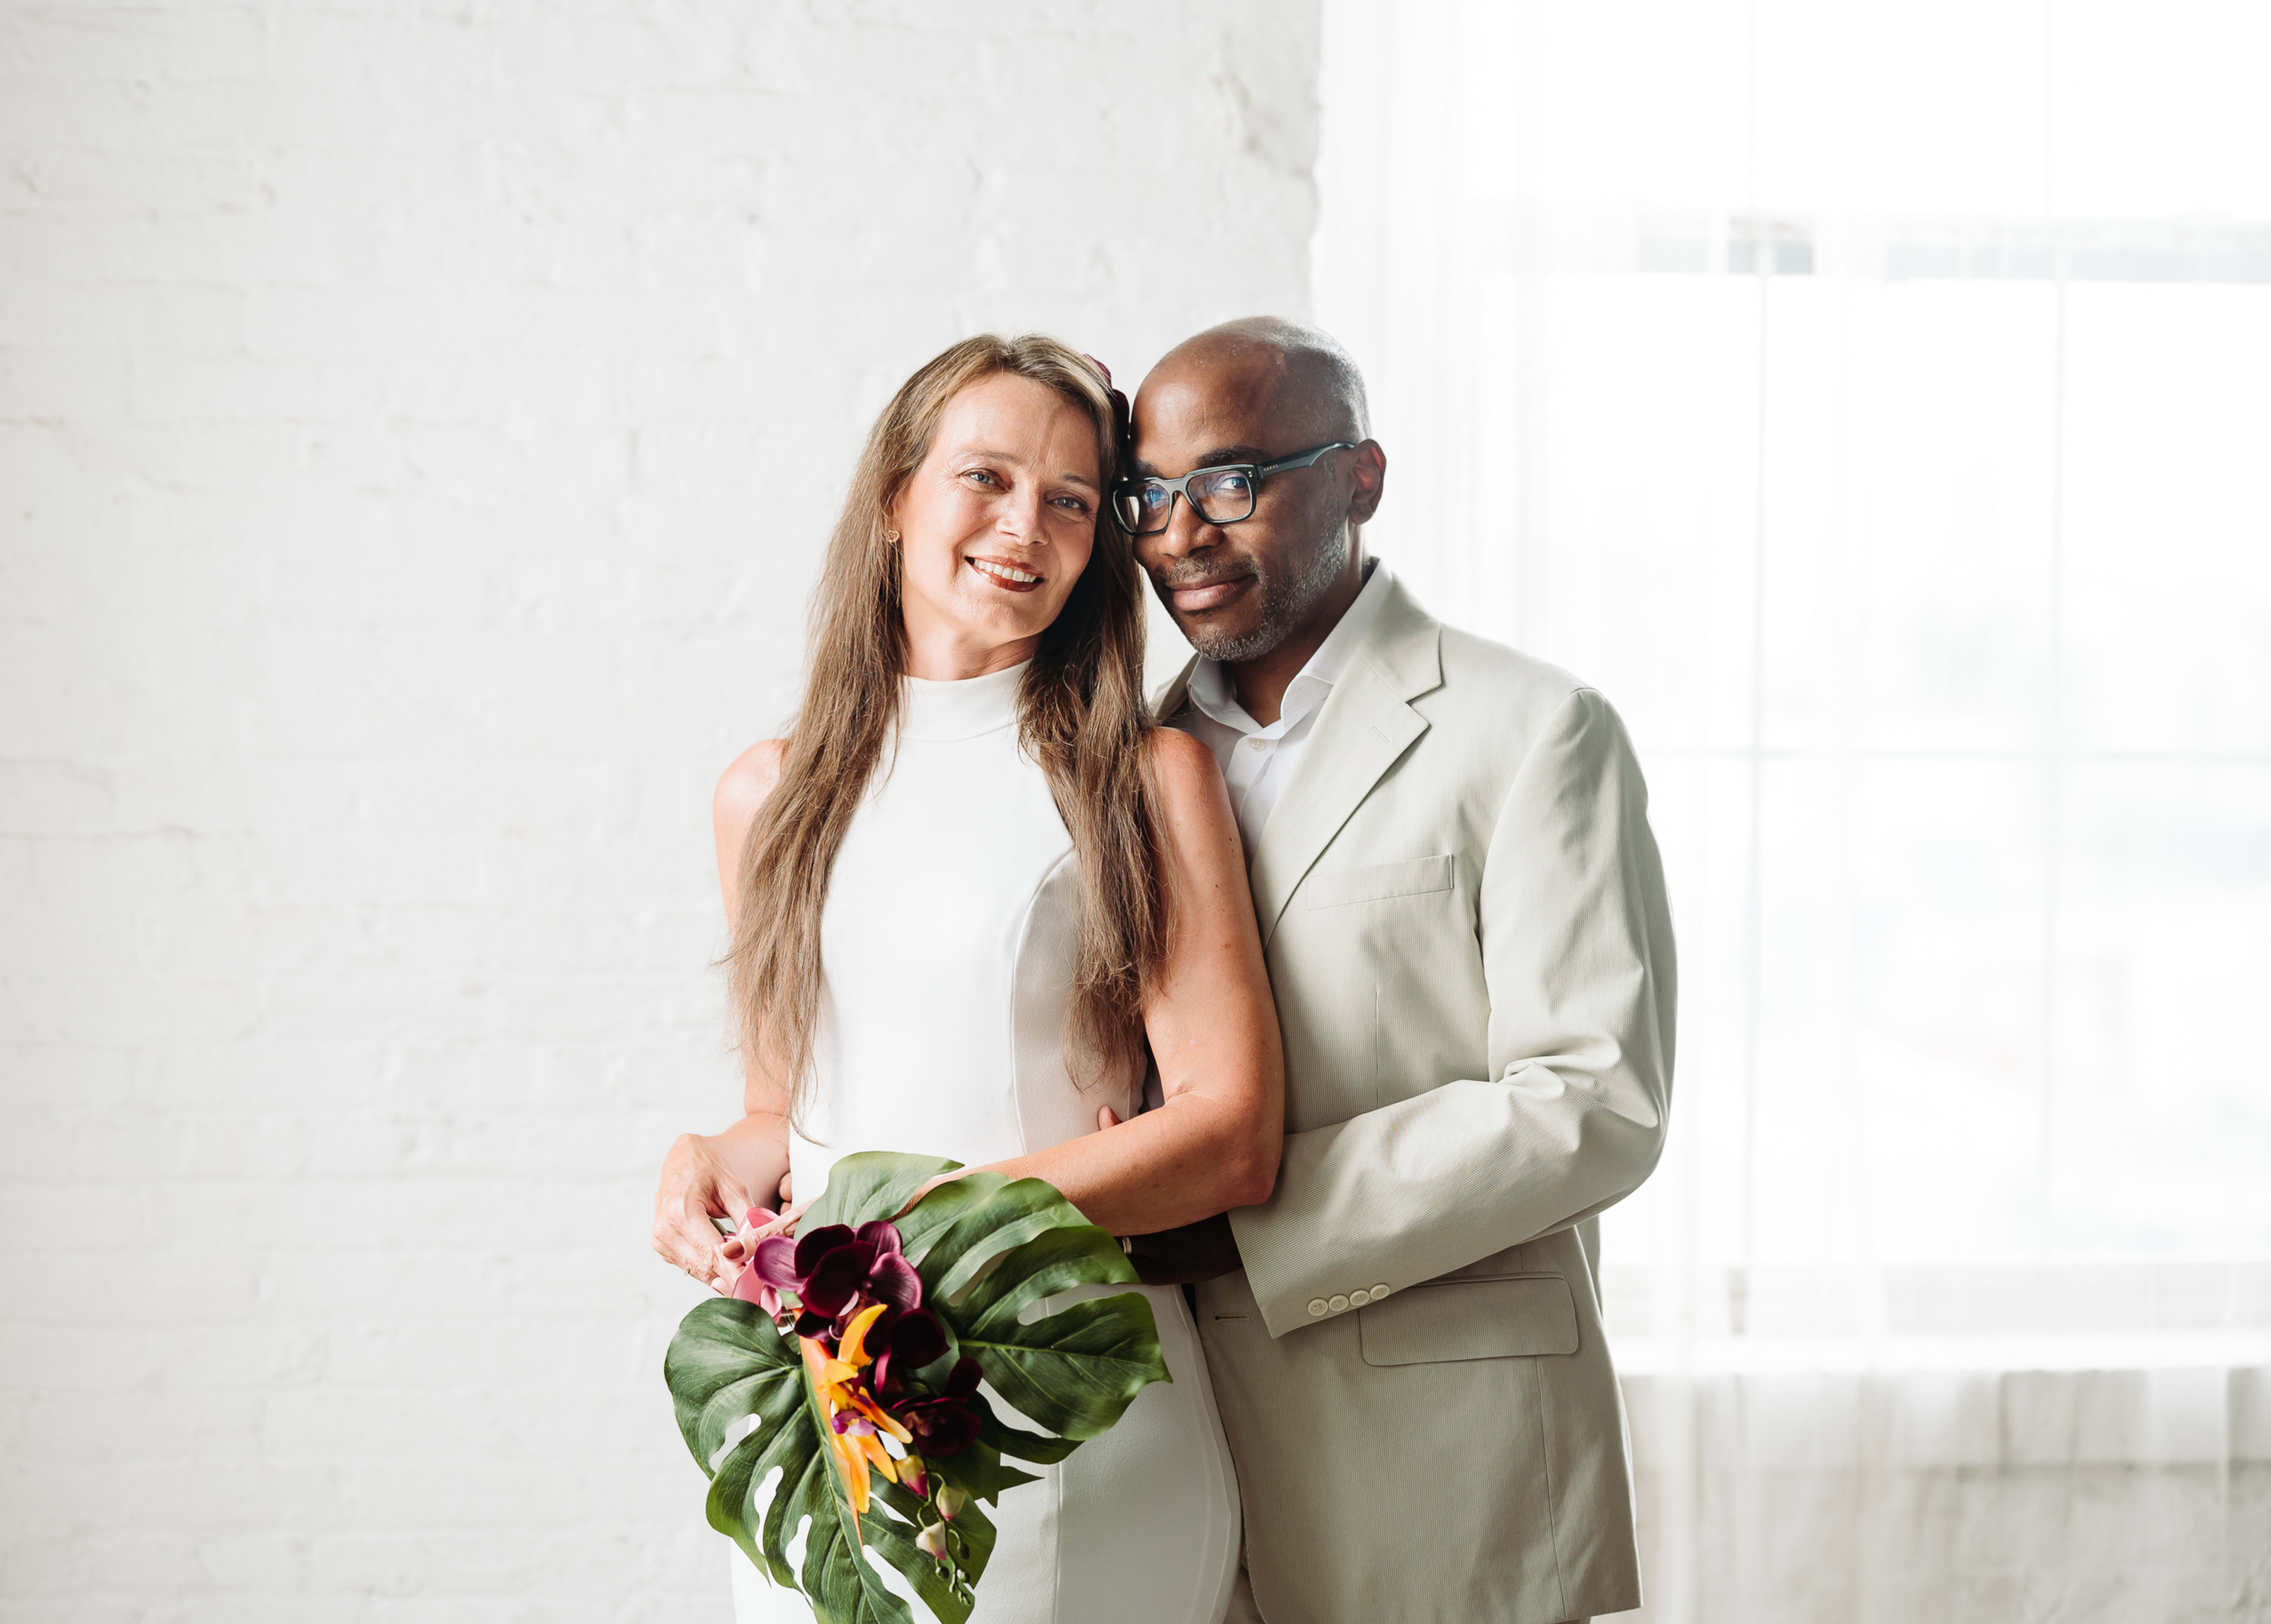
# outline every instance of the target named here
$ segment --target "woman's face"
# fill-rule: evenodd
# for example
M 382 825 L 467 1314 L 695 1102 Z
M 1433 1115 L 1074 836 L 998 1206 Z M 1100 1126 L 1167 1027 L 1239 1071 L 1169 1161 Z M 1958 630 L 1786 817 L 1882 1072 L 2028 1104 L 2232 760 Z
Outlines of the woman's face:
M 903 552 L 903 602 L 912 675 L 950 681 L 1002 669 L 1030 658 L 1040 633 L 1055 620 L 1090 558 L 1102 499 L 1095 429 L 1088 415 L 1053 389 L 1013 374 L 995 374 L 964 388 L 948 403 L 927 454 L 909 479 L 888 515 Z

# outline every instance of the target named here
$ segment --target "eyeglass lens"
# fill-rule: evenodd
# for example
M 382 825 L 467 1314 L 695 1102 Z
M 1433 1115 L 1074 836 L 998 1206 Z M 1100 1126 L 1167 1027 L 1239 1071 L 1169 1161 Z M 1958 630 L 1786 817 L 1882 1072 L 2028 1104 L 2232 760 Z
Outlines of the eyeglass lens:
M 1201 517 L 1210 524 L 1232 524 L 1251 516 L 1255 507 L 1255 479 L 1244 467 L 1204 471 L 1180 483 Z M 1136 534 L 1155 533 L 1165 529 L 1169 522 L 1176 484 L 1149 479 L 1135 488 L 1115 497 L 1123 525 Z

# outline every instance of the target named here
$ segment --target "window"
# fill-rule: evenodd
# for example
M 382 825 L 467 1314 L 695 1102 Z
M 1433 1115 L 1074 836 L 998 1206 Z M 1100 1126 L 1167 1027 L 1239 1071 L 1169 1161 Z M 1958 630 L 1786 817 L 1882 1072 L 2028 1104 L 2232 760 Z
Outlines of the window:
M 1656 1180 L 1605 1220 L 1612 1322 L 1642 1367 L 1668 1337 L 1782 1342 L 1802 1362 L 1890 1338 L 2005 1337 L 2053 1361 L 2145 1336 L 2177 1360 L 2262 1352 L 2271 1309 L 2271 1062 L 2260 1011 L 2271 1007 L 2271 10 L 2241 4 L 2093 7 L 1994 1 L 1897 7 L 1806 4 L 1514 5 L 1329 6 L 1316 311 L 1365 365 L 1391 477 L 1372 542 L 1437 613 L 1576 670 L 1623 711 L 1649 770 L 1682 952 L 1681 1027 L 1672 1148 Z

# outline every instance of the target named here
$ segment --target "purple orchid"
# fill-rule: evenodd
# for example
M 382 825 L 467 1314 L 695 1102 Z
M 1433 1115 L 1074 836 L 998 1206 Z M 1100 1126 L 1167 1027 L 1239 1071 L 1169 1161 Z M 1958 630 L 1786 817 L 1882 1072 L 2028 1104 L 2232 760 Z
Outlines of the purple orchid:
M 882 1302 L 898 1315 L 919 1308 L 922 1300 L 921 1278 L 903 1255 L 901 1238 L 895 1224 L 875 1219 L 854 1229 L 840 1225 L 825 1225 L 793 1240 L 776 1235 L 758 1243 L 733 1294 L 778 1318 L 782 1310 L 782 1293 L 794 1293 L 800 1311 L 794 1331 L 800 1336 L 818 1336 L 834 1327 L 863 1302 Z
M 935 1315 L 927 1308 L 917 1307 L 894 1316 L 870 1372 L 871 1385 L 877 1395 L 887 1395 L 896 1385 L 904 1387 L 906 1377 L 941 1357 L 948 1349 L 946 1331 Z
M 733 1281 L 733 1296 L 743 1301 L 752 1301 L 774 1321 L 781 1315 L 781 1292 L 756 1263 L 758 1253 L 781 1240 L 781 1235 L 774 1235 L 771 1240 L 759 1240 L 748 1261 L 741 1264 L 741 1278 Z M 752 1229 L 763 1229 L 773 1214 L 754 1206 L 741 1216 L 741 1233 L 747 1236 Z M 787 1248 L 795 1252 L 795 1242 L 789 1240 Z
M 914 1449 L 925 1456 L 945 1456 L 960 1453 L 977 1441 L 981 1423 L 976 1409 L 970 1401 L 976 1396 L 982 1373 L 976 1360 L 964 1357 L 957 1361 L 940 1397 L 893 1404 L 892 1412 L 912 1434 Z

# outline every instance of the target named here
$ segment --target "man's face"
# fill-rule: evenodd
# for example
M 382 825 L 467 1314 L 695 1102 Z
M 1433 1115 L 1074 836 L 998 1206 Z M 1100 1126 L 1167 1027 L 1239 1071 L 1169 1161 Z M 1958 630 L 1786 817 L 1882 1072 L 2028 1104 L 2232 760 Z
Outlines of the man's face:
M 1260 484 L 1251 517 L 1229 525 L 1212 525 L 1179 497 L 1165 531 L 1135 538 L 1136 553 L 1180 630 L 1199 652 L 1219 661 L 1243 661 L 1264 655 L 1311 620 L 1349 560 L 1348 487 L 1337 461 L 1351 454 L 1334 451 L 1312 468 L 1275 474 Z M 1169 478 L 1224 464 L 1261 464 L 1342 437 L 1306 421 L 1315 413 L 1279 408 L 1282 376 L 1268 364 L 1233 357 L 1170 358 L 1146 380 L 1134 406 L 1135 473 Z

